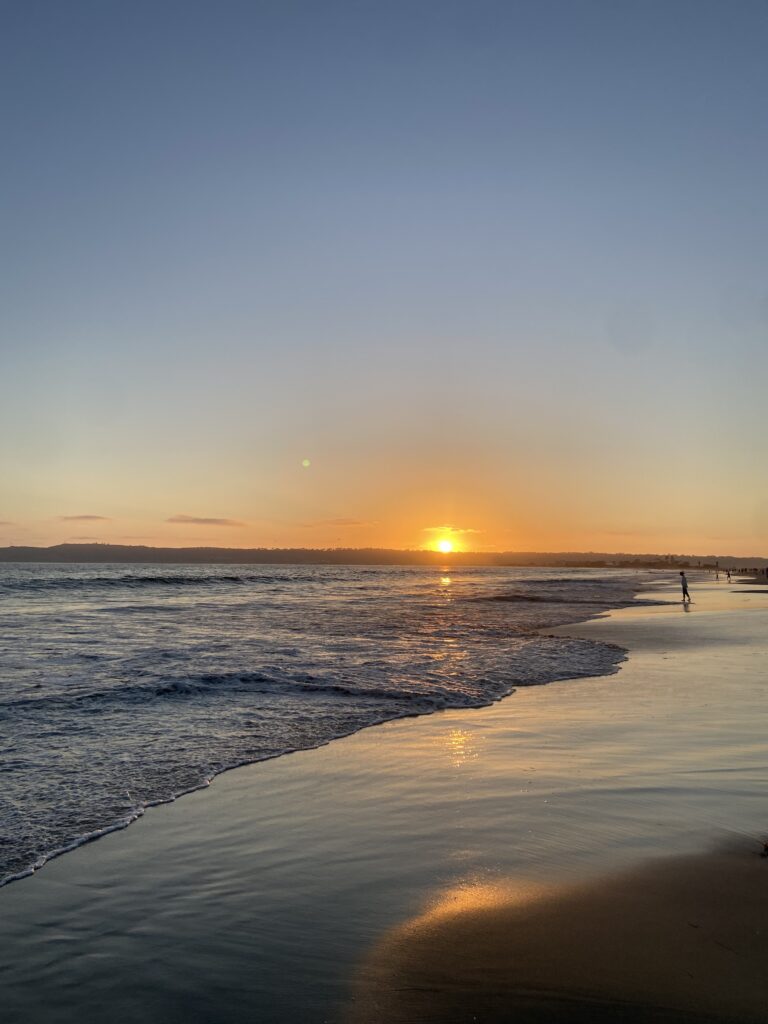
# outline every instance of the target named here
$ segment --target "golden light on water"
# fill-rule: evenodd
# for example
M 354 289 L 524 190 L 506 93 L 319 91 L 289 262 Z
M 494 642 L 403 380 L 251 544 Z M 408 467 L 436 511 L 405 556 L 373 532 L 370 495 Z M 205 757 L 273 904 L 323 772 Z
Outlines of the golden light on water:
M 466 764 L 479 758 L 479 751 L 475 736 L 472 731 L 460 728 L 451 728 L 445 737 L 444 745 L 453 767 L 460 768 Z
M 463 915 L 506 907 L 521 906 L 532 903 L 551 893 L 551 888 L 535 880 L 523 879 L 490 881 L 469 877 L 464 881 L 437 894 L 423 913 L 406 922 L 389 935 L 397 941 L 417 933 L 423 927 L 432 927 L 436 924 Z

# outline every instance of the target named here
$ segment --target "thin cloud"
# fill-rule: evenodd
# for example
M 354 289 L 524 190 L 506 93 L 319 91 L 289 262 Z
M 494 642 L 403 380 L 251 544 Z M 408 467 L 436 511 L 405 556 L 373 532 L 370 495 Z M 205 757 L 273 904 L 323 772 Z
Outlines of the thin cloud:
M 85 542 L 93 542 L 97 541 L 97 538 L 90 536 L 74 536 L 68 539 L 72 541 Z
M 236 520 L 225 518 L 191 516 L 184 514 L 178 514 L 168 518 L 166 522 L 175 524 L 192 525 L 218 526 L 231 527 L 243 527 L 247 524 Z
M 8 527 L 16 525 L 13 522 L 0 520 L 0 527 Z
M 100 515 L 88 514 L 83 514 L 79 515 L 75 515 L 59 516 L 58 519 L 63 522 L 92 521 L 111 521 L 110 517 Z
M 365 521 L 352 518 L 335 518 L 313 521 L 301 524 L 304 528 L 333 527 L 349 527 L 354 528 L 376 526 L 378 524 L 374 521 Z

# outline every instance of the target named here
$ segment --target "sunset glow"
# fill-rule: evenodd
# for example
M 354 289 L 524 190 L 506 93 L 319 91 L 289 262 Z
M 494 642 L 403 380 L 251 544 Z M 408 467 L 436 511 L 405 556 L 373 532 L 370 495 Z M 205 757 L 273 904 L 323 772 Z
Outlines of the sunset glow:
M 7 186 L 15 201 L 4 224 L 15 275 L 4 296 L 0 384 L 0 547 L 94 542 L 178 547 L 395 548 L 438 552 L 539 551 L 753 553 L 768 534 L 764 399 L 768 367 L 764 266 L 768 236 L 762 177 L 768 143 L 759 131 L 766 73 L 761 15 L 733 18 L 729 53 L 739 53 L 735 73 L 723 59 L 721 16 L 702 3 L 697 69 L 685 69 L 671 40 L 690 34 L 685 4 L 655 20 L 620 4 L 608 20 L 595 8 L 554 18 L 547 4 L 489 4 L 487 19 L 470 4 L 446 5 L 435 43 L 432 5 L 380 5 L 354 4 L 331 33 L 323 4 L 237 4 L 238 17 L 222 17 L 214 4 L 182 5 L 187 38 L 171 71 L 160 37 L 176 40 L 177 22 L 165 5 L 150 5 L 159 35 L 107 7 L 83 32 L 54 2 L 51 26 L 20 5 L 4 69 L 7 95 L 26 95 L 29 81 L 52 99 L 30 114 L 20 102 L 4 128 Z M 141 56 L 142 90 L 110 48 Z M 699 430 L 690 430 L 689 394 L 708 404 Z M 708 490 L 706 500 L 692 500 L 708 479 L 742 483 Z M 57 73 L 62 53 L 82 55 L 64 78 Z M 546 37 L 541 61 L 530 49 Z M 647 82 L 632 70 L 654 68 Z M 718 396 L 739 395 L 726 409 Z
M 440 539 L 437 543 L 437 550 L 445 554 L 452 552 L 454 550 L 454 546 L 452 541 L 444 538 L 445 539 Z

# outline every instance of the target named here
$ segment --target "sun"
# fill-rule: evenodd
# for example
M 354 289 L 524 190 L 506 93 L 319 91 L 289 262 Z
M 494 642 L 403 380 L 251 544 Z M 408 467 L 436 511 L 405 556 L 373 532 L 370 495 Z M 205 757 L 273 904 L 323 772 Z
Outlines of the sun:
M 437 543 L 437 550 L 445 554 L 452 552 L 454 548 L 452 541 L 448 539 L 440 539 Z

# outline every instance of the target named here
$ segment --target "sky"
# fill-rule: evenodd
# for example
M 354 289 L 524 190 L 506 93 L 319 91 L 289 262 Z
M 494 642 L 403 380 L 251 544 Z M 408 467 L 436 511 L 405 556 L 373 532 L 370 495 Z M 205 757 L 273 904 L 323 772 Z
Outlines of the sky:
M 247 0 L 5 0 L 0 9 L 0 545 L 95 541 L 161 545 L 425 547 L 444 539 L 469 550 L 575 550 L 768 554 L 768 277 L 768 60 L 768 3 L 724 0 L 408 0 Z

